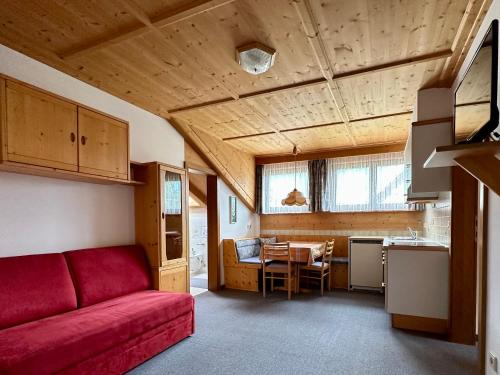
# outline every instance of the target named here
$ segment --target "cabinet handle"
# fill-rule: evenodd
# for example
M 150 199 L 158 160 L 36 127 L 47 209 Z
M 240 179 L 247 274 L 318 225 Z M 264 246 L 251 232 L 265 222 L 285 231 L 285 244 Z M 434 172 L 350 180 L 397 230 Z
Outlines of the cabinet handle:
M 84 145 L 86 144 L 87 137 L 83 136 L 81 138 L 81 144 Z
M 165 219 L 165 214 L 163 211 L 161 214 L 161 218 L 164 219 Z
M 71 142 L 74 143 L 76 139 L 75 133 L 71 132 L 70 137 Z

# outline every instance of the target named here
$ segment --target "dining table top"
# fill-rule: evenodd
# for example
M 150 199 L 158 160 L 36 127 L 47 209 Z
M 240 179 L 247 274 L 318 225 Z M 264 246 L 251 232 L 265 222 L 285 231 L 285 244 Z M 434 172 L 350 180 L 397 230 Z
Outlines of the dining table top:
M 310 265 L 323 255 L 325 250 L 325 242 L 314 242 L 290 241 L 290 248 L 292 261 L 299 263 L 306 263 Z

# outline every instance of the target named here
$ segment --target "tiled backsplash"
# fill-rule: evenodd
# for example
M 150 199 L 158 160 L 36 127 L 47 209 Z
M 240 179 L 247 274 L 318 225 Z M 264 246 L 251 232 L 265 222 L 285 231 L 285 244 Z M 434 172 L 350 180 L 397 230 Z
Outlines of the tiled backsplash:
M 431 239 L 445 245 L 449 245 L 451 242 L 451 192 L 440 193 L 438 202 L 432 203 L 427 203 L 425 207 L 424 224 L 424 237 Z

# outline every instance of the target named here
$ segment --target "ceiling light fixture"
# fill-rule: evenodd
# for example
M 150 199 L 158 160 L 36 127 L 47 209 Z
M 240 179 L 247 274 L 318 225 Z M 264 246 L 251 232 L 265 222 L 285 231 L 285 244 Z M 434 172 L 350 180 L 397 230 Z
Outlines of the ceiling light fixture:
M 266 72 L 273 66 L 276 54 L 276 50 L 257 42 L 253 42 L 236 48 L 236 59 L 239 65 L 247 72 L 251 74 L 256 75 Z
M 281 201 L 281 203 L 284 207 L 285 205 L 289 206 L 301 206 L 309 204 L 309 200 L 305 197 L 304 197 L 303 193 L 297 190 L 296 185 L 296 179 L 297 175 L 296 170 L 296 157 L 298 153 L 297 148 L 295 145 L 293 149 L 293 154 L 295 158 L 294 163 L 294 168 L 295 180 L 294 189 L 289 193 L 288 194 L 286 198 Z

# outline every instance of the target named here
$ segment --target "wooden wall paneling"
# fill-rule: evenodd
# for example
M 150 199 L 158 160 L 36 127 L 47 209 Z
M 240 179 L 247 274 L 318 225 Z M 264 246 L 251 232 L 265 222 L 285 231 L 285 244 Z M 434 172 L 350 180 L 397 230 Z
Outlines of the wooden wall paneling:
M 351 121 L 350 126 L 353 136 L 359 146 L 363 146 L 389 144 L 400 143 L 402 139 L 407 139 L 408 137 L 409 126 L 411 122 L 411 114 L 404 114 L 390 117 L 391 118 L 385 118 L 362 121 Z
M 476 315 L 476 253 L 476 233 L 477 201 L 477 180 L 459 167 L 453 167 L 452 174 L 452 214 L 451 227 L 450 294 L 450 322 L 449 337 L 450 341 L 464 344 L 473 345 L 475 341 Z
M 11 161 L 72 171 L 77 171 L 79 162 L 78 156 L 77 129 L 77 107 L 74 103 L 68 102 L 51 95 L 9 80 L 6 83 L 6 114 L 7 118 L 6 127 L 7 159 Z
M 423 227 L 424 211 L 388 211 L 386 212 L 369 212 L 335 213 L 328 212 L 316 213 L 286 214 L 269 214 L 261 215 L 260 220 L 261 230 L 289 230 L 292 228 L 295 230 L 329 230 L 360 231 L 395 230 L 406 231 L 408 226 L 418 231 L 422 231 Z
M 203 132 L 198 129 L 194 129 L 174 119 L 169 119 L 169 121 L 199 155 L 204 159 L 250 210 L 254 211 L 255 199 L 255 194 L 254 190 L 255 182 L 255 161 L 253 156 L 235 148 Z
M 219 209 L 218 188 L 218 177 L 213 175 L 207 175 L 207 215 L 208 231 L 207 235 L 208 259 L 208 289 L 212 291 L 220 290 L 221 284 L 221 279 L 220 275 L 221 263 L 221 256 L 219 247 L 220 243 Z
M 230 145 L 246 152 L 253 155 L 259 155 L 272 154 L 277 152 L 282 153 L 287 153 L 291 154 L 292 149 L 289 142 L 284 140 L 279 137 L 278 138 L 274 132 L 270 134 L 261 135 L 249 138 L 241 139 L 233 139 L 225 142 Z
M 352 147 L 352 132 L 346 130 L 346 126 L 343 122 L 341 125 L 334 125 L 325 127 L 299 130 L 287 132 L 288 137 L 296 144 L 300 145 L 301 151 L 311 151 L 319 149 L 334 148 L 341 148 Z
M 194 165 L 199 167 L 202 168 L 210 169 L 210 167 L 203 158 L 199 156 L 197 152 L 190 146 L 190 144 L 185 141 L 184 144 L 185 163 L 187 163 L 190 167 L 190 165 Z
M 79 145 L 78 149 L 79 171 L 86 173 L 124 179 L 128 179 L 129 169 L 129 132 L 128 123 L 116 120 L 93 111 L 83 108 L 78 108 L 78 131 Z

